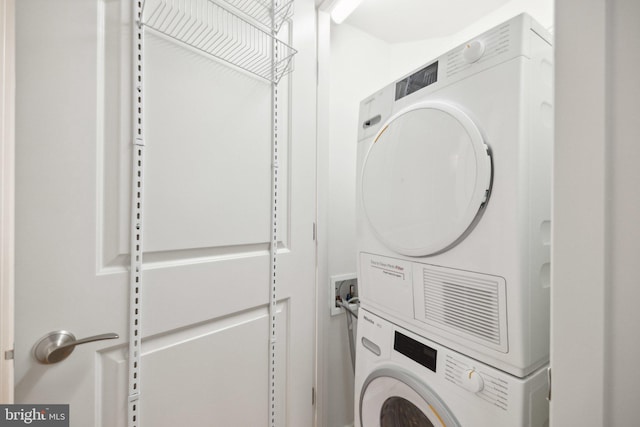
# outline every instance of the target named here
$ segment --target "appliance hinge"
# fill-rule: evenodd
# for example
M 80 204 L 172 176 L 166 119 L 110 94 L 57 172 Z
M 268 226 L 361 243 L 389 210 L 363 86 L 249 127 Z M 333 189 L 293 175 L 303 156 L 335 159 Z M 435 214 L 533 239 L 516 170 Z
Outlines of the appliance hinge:
M 4 355 L 4 359 L 7 360 L 13 360 L 14 358 L 14 349 L 9 350 L 5 351 Z
M 548 388 L 547 397 L 546 397 L 548 401 L 551 401 L 552 393 L 551 387 L 552 387 L 551 368 L 552 367 L 548 367 L 547 370 L 547 378 L 548 382 L 547 384 Z
M 312 406 L 315 406 L 316 402 L 316 398 L 315 387 L 312 387 Z
M 313 224 L 313 239 L 315 242 L 317 235 L 317 229 L 315 221 Z

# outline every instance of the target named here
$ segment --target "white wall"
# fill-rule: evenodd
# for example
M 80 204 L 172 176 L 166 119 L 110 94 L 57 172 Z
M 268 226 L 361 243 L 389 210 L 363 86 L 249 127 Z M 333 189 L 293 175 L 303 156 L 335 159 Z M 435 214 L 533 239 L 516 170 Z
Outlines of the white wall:
M 5 360 L 5 352 L 12 350 L 14 335 L 13 331 L 14 269 L 14 229 L 14 135 L 15 70 L 15 57 L 14 0 L 0 0 L 0 147 L 0 403 L 13 403 L 14 396 L 13 389 L 14 376 L 13 371 L 13 360 Z
M 640 417 L 640 371 L 637 363 L 640 358 L 640 341 L 636 338 L 640 317 L 637 302 L 640 298 L 640 273 L 637 266 L 640 259 L 640 193 L 638 189 L 640 170 L 637 165 L 640 158 L 640 84 L 637 77 L 640 64 L 640 2 L 627 0 L 562 0 L 556 4 L 556 142 L 554 177 L 554 207 L 551 365 L 553 370 L 553 395 L 551 407 L 551 426 L 558 427 L 571 425 L 624 427 L 638 424 Z
M 580 2 L 580 14 L 576 16 L 568 9 L 569 3 L 557 2 L 557 11 L 555 80 L 556 90 L 554 169 L 554 192 L 552 222 L 551 354 L 552 380 L 551 425 L 559 427 L 567 425 L 603 426 L 603 376 L 605 249 L 605 124 L 605 72 L 604 1 L 572 2 L 574 11 Z M 591 48 L 588 56 L 573 47 L 583 43 Z M 580 71 L 589 66 L 588 76 Z
M 358 107 L 360 100 L 389 81 L 388 67 L 389 45 L 352 27 L 330 25 L 327 14 L 320 12 L 319 25 L 325 29 L 325 57 L 322 56 L 323 46 L 319 46 L 321 64 L 319 78 L 319 184 L 318 294 L 319 360 L 319 379 L 318 426 L 342 427 L 353 423 L 353 373 L 350 357 L 345 315 L 330 317 L 329 284 L 331 276 L 356 273 L 355 234 L 355 171 Z M 319 44 L 324 43 L 321 34 Z
M 607 249 L 608 259 L 607 294 L 605 340 L 605 395 L 605 425 L 621 427 L 640 423 L 640 370 L 637 365 L 640 358 L 640 341 L 638 334 L 640 315 L 637 304 L 640 299 L 640 272 L 637 265 L 640 260 L 640 168 L 638 164 L 640 157 L 640 1 L 618 0 L 607 2 L 607 20 L 608 108 L 607 121 L 609 125 L 605 145 L 609 150 L 607 157 L 607 198 L 609 205 L 607 226 L 609 232 Z
M 331 318 L 329 312 L 328 289 L 330 276 L 356 272 L 355 215 L 356 150 L 358 110 L 360 101 L 392 81 L 439 55 L 490 28 L 522 12 L 528 12 L 545 27 L 551 29 L 553 22 L 553 0 L 513 0 L 484 17 L 474 24 L 451 36 L 408 43 L 390 44 L 375 38 L 354 27 L 344 24 L 331 26 L 326 58 L 320 57 L 319 97 L 326 97 L 326 105 L 319 105 L 319 111 L 329 107 L 329 114 L 319 120 L 319 144 L 324 153 L 319 164 L 320 206 L 321 211 L 318 271 L 318 305 L 319 331 L 325 341 L 319 356 L 319 371 L 325 384 L 319 408 L 320 427 L 343 427 L 353 421 L 353 380 L 344 315 Z

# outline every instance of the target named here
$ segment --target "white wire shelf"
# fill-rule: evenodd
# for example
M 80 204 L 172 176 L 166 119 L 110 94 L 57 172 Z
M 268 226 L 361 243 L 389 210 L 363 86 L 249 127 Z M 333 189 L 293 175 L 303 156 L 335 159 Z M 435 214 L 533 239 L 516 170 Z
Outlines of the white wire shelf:
M 175 40 L 276 84 L 285 75 L 293 70 L 293 57 L 297 51 L 270 33 L 258 27 L 248 20 L 210 0 L 146 0 L 144 4 L 143 17 L 141 24 Z M 249 15 L 248 3 L 260 3 L 263 8 L 262 0 L 224 0 L 230 4 L 239 3 L 233 7 L 244 6 L 243 13 Z M 273 54 L 277 60 L 272 61 Z
M 285 20 L 292 16 L 293 12 L 293 0 L 277 0 L 275 6 L 274 22 L 272 23 L 271 11 L 272 9 L 272 0 L 222 0 L 252 18 L 267 28 L 272 28 L 272 24 L 275 31 L 278 31 Z

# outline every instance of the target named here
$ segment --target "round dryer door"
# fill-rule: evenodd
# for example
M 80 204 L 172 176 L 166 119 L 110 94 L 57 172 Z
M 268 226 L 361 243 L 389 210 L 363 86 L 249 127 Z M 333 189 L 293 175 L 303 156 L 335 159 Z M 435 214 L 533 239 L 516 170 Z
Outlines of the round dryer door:
M 444 103 L 424 102 L 412 106 L 392 116 L 378 133 L 366 156 L 362 172 L 361 190 L 364 212 L 378 238 L 390 248 L 399 253 L 410 256 L 434 255 L 448 250 L 464 239 L 479 219 L 489 198 L 492 180 L 492 164 L 490 152 L 478 128 L 466 114 L 456 107 Z
M 363 384 L 360 400 L 360 413 L 361 427 L 459 427 L 459 423 L 445 404 L 430 388 L 403 371 L 391 369 L 382 369 L 372 373 Z

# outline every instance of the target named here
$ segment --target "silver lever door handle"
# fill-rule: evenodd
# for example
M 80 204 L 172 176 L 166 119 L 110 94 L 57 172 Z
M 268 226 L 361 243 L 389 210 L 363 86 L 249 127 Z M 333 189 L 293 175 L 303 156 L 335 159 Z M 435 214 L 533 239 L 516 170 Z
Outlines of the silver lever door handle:
M 67 331 L 55 331 L 48 334 L 39 340 L 34 347 L 33 354 L 35 358 L 39 363 L 46 364 L 50 364 L 57 363 L 67 358 L 73 351 L 77 345 L 83 344 L 96 341 L 119 338 L 118 334 L 112 333 L 101 334 L 77 340 L 73 334 Z

